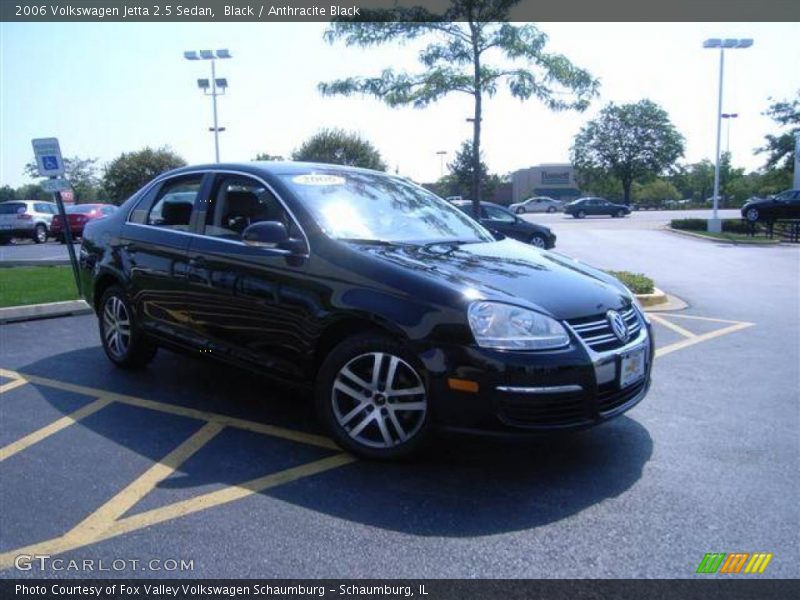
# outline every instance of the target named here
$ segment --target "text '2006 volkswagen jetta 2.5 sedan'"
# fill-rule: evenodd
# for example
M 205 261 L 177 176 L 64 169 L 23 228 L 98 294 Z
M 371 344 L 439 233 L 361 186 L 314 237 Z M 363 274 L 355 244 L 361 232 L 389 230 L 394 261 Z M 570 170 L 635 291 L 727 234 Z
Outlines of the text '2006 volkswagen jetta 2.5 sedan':
M 510 239 L 497 240 L 475 220 L 424 189 L 402 178 L 367 170 L 308 163 L 255 163 L 186 167 L 162 175 L 133 195 L 114 215 L 87 225 L 80 254 L 83 294 L 97 312 L 102 343 L 108 358 L 121 367 L 141 367 L 153 358 L 158 346 L 209 356 L 286 380 L 312 382 L 319 418 L 340 446 L 361 456 L 390 459 L 414 451 L 438 428 L 496 433 L 565 431 L 590 426 L 625 412 L 641 400 L 649 388 L 653 346 L 649 322 L 629 291 L 615 278 L 572 260 Z

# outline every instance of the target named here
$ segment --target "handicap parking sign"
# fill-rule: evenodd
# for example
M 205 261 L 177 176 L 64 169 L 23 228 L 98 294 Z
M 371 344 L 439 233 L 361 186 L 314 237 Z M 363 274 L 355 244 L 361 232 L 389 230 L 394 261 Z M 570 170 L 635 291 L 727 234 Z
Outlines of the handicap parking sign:
M 59 166 L 58 160 L 56 156 L 42 156 L 42 163 L 45 169 L 50 170 L 58 170 Z
M 31 140 L 38 169 L 38 174 L 42 177 L 62 176 L 64 173 L 64 166 L 61 154 L 59 143 L 57 138 L 41 138 Z

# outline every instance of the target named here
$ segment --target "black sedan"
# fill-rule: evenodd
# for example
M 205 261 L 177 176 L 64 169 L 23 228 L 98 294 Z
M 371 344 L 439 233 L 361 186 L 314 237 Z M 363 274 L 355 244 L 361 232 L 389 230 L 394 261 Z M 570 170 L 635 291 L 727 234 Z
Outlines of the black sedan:
M 499 205 L 487 202 L 480 202 L 481 212 L 479 222 L 491 231 L 544 249 L 551 249 L 555 247 L 556 241 L 556 235 L 547 227 L 529 222 L 517 216 L 508 209 Z M 457 207 L 469 215 L 473 215 L 472 201 L 466 200 L 452 202 Z
M 741 210 L 742 217 L 751 222 L 762 221 L 773 221 L 781 219 L 800 219 L 800 190 L 787 190 L 776 195 L 765 199 L 757 198 L 751 199 L 744 204 Z
M 583 218 L 587 216 L 604 215 L 621 218 L 631 213 L 630 207 L 622 204 L 613 203 L 603 198 L 595 197 L 581 198 L 567 204 L 564 209 L 565 214 L 569 214 L 576 218 Z
M 567 258 L 506 239 L 498 241 L 485 228 L 452 205 L 405 179 L 376 171 L 309 163 L 254 162 L 184 167 L 161 175 L 127 200 L 115 214 L 86 225 L 80 252 L 81 291 L 98 316 L 100 340 L 108 360 L 122 368 L 144 368 L 162 347 L 258 371 L 313 388 L 317 414 L 329 433 L 343 448 L 363 457 L 393 459 L 419 449 L 437 428 L 507 434 L 571 430 L 591 426 L 620 415 L 641 401 L 648 391 L 654 352 L 649 322 L 629 291 L 614 277 Z

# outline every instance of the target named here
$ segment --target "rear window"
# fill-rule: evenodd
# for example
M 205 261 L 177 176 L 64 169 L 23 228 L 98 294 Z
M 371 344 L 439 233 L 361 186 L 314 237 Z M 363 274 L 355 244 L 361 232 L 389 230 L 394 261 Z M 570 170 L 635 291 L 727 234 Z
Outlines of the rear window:
M 66 212 L 70 214 L 88 214 L 94 212 L 99 208 L 95 205 L 74 205 L 66 208 Z
M 0 214 L 15 214 L 22 213 L 26 212 L 27 207 L 25 203 L 19 202 L 7 202 L 5 203 L 0 203 Z

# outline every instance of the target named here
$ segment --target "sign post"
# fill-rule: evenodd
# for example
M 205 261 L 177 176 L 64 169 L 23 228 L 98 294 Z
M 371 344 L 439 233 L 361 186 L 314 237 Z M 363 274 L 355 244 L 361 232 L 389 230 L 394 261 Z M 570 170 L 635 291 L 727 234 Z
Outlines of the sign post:
M 800 189 L 800 132 L 797 132 L 795 138 L 794 166 L 794 183 L 793 187 L 795 190 Z
M 31 140 L 36 160 L 39 176 L 50 178 L 42 187 L 52 191 L 63 225 L 65 239 L 79 297 L 82 295 L 78 265 L 69 224 L 65 210 L 61 191 L 69 190 L 70 186 L 64 178 L 64 164 L 57 138 L 41 138 Z

